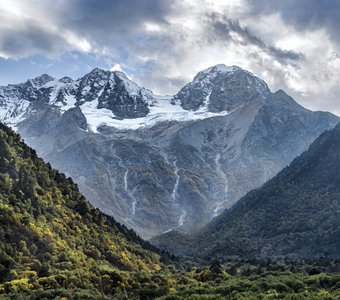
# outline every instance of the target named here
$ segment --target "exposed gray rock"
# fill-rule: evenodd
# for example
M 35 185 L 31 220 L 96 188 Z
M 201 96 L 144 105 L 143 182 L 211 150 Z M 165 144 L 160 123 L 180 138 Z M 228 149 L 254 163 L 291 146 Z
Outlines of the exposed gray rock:
M 135 118 L 142 117 L 146 116 L 149 112 L 148 103 L 144 100 L 143 95 L 141 90 L 135 95 L 131 95 L 128 90 L 125 84 L 124 78 L 125 74 L 119 73 L 119 76 L 116 72 L 115 74 L 113 74 L 114 80 L 113 78 L 114 86 L 109 80 L 106 84 L 103 91 L 99 97 L 99 101 L 98 108 L 106 108 L 111 110 L 117 117 L 122 119 L 127 118 Z
M 265 82 L 256 77 L 249 72 L 237 67 L 227 67 L 223 65 L 217 65 L 206 70 L 199 72 L 195 77 L 193 81 L 182 88 L 176 96 L 176 98 L 180 100 L 183 108 L 189 110 L 196 110 L 202 107 L 206 106 L 210 112 L 231 111 L 241 105 L 252 102 L 266 99 L 270 95 L 270 91 Z
M 272 177 L 309 146 L 320 133 L 334 126 L 340 120 L 335 115 L 323 112 L 312 112 L 302 107 L 282 91 L 271 93 L 264 81 L 239 68 L 219 65 L 201 72 L 173 98 L 169 97 L 162 99 L 169 109 L 179 108 L 180 115 L 190 109 L 203 114 L 200 121 L 193 115 L 192 119 L 167 116 L 150 126 L 129 130 L 124 127 L 98 126 L 94 132 L 89 127 L 90 118 L 108 118 L 108 112 L 112 111 L 115 118 L 125 121 L 148 115 L 157 103 L 157 98 L 149 91 L 132 82 L 122 72 L 112 72 L 96 69 L 75 82 L 70 78 L 48 81 L 39 88 L 31 82 L 0 88 L 0 119 L 17 128 L 29 145 L 37 149 L 38 154 L 75 180 L 90 202 L 147 238 L 172 229 L 178 229 L 189 232 L 197 230 L 226 208 L 231 206 L 248 191 L 259 186 Z M 211 118 L 208 112 L 220 112 L 230 111 Z
M 32 80 L 33 84 L 38 87 L 41 87 L 47 83 L 51 81 L 56 80 L 54 78 L 47 74 L 42 74 L 44 75 L 39 76 Z

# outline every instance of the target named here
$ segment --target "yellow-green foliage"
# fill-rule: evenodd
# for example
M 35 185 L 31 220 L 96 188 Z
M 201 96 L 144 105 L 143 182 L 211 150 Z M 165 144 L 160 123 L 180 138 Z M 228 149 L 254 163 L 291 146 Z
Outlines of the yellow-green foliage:
M 329 262 L 321 261 L 321 267 L 305 263 L 270 263 L 232 262 L 222 265 L 216 261 L 208 267 L 191 268 L 191 262 L 186 272 L 184 268 L 162 264 L 160 256 L 152 246 L 142 240 L 133 232 L 91 206 L 78 191 L 77 187 L 71 180 L 53 169 L 36 156 L 35 152 L 20 141 L 20 137 L 4 126 L 0 124 L 0 299 L 173 299 L 339 299 L 340 276 L 335 274 L 325 274 Z
M 125 227 L 117 223 L 110 217 L 104 215 L 87 202 L 71 179 L 53 169 L 36 156 L 35 151 L 26 146 L 14 132 L 1 125 L 0 130 L 0 288 L 0 294 L 25 292 L 39 290 L 79 288 L 109 295 L 115 294 L 119 289 L 128 285 L 128 278 L 133 278 L 135 273 L 148 274 L 161 267 L 159 254 L 145 249 L 155 250 L 152 246 L 140 239 L 136 234 Z

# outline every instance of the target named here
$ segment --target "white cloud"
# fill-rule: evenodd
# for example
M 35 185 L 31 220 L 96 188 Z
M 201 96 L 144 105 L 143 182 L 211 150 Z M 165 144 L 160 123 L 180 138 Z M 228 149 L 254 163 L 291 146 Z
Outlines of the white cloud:
M 230 65 L 238 65 L 251 71 L 266 80 L 273 91 L 280 89 L 284 90 L 305 106 L 314 110 L 330 110 L 336 113 L 340 112 L 340 104 L 335 101 L 339 94 L 338 82 L 340 82 L 339 49 L 339 45 L 332 40 L 324 28 L 312 29 L 300 31 L 291 25 L 285 23 L 281 16 L 275 12 L 268 15 L 252 15 L 245 1 L 237 1 L 232 5 L 227 6 L 226 2 L 207 1 L 196 5 L 197 1 L 184 1 L 181 5 L 180 14 L 169 15 L 167 19 L 169 24 L 156 32 L 158 37 L 171 41 L 172 50 L 155 49 L 151 39 L 150 48 L 143 49 L 146 57 L 152 58 L 150 76 L 141 75 L 135 79 L 159 93 L 176 93 L 183 83 L 191 80 L 197 72 L 214 64 L 223 63 Z M 209 22 L 209 18 L 213 13 L 222 16 L 237 16 L 240 25 L 247 29 L 249 33 L 270 47 L 301 54 L 301 59 L 293 60 L 288 58 L 281 62 L 273 53 L 255 43 L 249 43 L 236 31 L 231 31 L 229 37 L 217 37 L 213 35 Z M 134 51 L 139 52 L 138 45 L 134 45 Z M 135 64 L 132 58 L 131 64 Z
M 87 0 L 66 1 L 38 0 L 2 0 L 0 4 L 0 57 L 20 59 L 40 52 L 49 57 L 56 57 L 63 53 L 71 51 L 89 52 L 107 61 L 108 68 L 116 61 L 121 62 L 110 69 L 121 70 L 121 65 L 128 70 L 133 79 L 158 93 L 175 93 L 185 83 L 191 80 L 197 72 L 212 65 L 220 63 L 239 66 L 249 70 L 266 80 L 273 90 L 282 89 L 293 96 L 304 105 L 314 109 L 325 109 L 340 112 L 340 101 L 336 101 L 340 94 L 338 84 L 340 77 L 339 39 L 334 38 L 335 30 L 330 31 L 328 24 L 338 24 L 336 20 L 327 22 L 325 26 L 319 19 L 319 27 L 311 26 L 301 27 L 302 21 L 293 20 L 289 23 L 281 11 L 273 9 L 275 5 L 269 2 L 270 9 L 254 11 L 251 0 L 224 1 L 220 0 L 175 0 L 171 1 L 147 0 L 118 0 L 111 2 L 99 2 L 94 6 Z M 306 16 L 313 16 L 312 12 L 306 11 Z
M 111 73 L 112 72 L 117 71 L 122 71 L 121 65 L 119 64 L 115 64 L 114 66 L 110 68 Z

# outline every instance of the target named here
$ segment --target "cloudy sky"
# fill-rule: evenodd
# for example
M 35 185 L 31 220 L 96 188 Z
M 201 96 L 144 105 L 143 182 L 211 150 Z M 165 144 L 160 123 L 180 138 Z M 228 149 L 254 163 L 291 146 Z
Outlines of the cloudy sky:
M 314 110 L 328 110 L 340 115 L 340 0 L 287 0 L 283 1 L 265 0 L 120 0 L 105 1 L 90 0 L 0 0 L 0 85 L 24 81 L 44 73 L 57 77 L 69 76 L 75 79 L 80 77 L 95 67 L 121 69 L 129 75 L 132 79 L 157 93 L 166 94 L 175 93 L 199 71 L 215 64 L 237 65 L 254 73 L 266 81 L 272 90 L 283 89 L 303 105 Z

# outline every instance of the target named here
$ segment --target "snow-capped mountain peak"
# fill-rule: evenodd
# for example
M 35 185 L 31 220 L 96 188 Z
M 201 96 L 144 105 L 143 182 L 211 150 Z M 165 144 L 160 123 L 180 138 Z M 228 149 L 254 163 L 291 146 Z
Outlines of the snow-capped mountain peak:
M 128 78 L 124 73 L 119 71 L 111 72 L 97 68 L 77 80 L 73 80 L 67 76 L 57 80 L 46 74 L 33 79 L 29 79 L 25 83 L 9 85 L 4 87 L 0 87 L 0 120 L 15 127 L 23 120 L 27 114 L 43 108 L 42 103 L 50 105 L 58 109 L 63 113 L 73 107 L 79 106 L 85 115 L 88 111 L 89 106 L 98 111 L 98 118 L 103 113 L 105 116 L 109 111 L 111 119 L 118 118 L 120 119 L 142 117 L 147 115 L 149 111 L 148 107 L 155 104 L 156 100 L 152 92 L 139 86 Z
M 227 66 L 223 64 L 217 64 L 217 65 L 210 67 L 197 73 L 198 74 L 194 77 L 193 81 L 198 81 L 203 79 L 207 77 L 213 77 L 221 74 L 225 74 L 229 73 L 230 74 L 236 72 L 234 71 L 242 70 L 240 67 L 236 66 Z
M 155 97 L 151 91 L 143 87 L 141 87 L 136 83 L 129 78 L 124 72 L 120 71 L 113 71 L 114 77 L 119 83 L 124 85 L 126 89 L 127 92 L 131 95 L 141 95 L 144 97 L 148 104 L 152 105 L 156 102 Z
M 96 68 L 77 80 L 66 77 L 55 79 L 48 75 L 44 74 L 23 84 L 7 86 L 0 89 L 0 120 L 11 124 L 15 126 L 24 119 L 26 114 L 39 109 L 40 103 L 48 104 L 63 113 L 74 107 L 79 107 L 87 120 L 89 130 L 96 132 L 98 127 L 102 125 L 112 126 L 118 129 L 134 129 L 147 126 L 152 126 L 156 123 L 164 121 L 188 121 L 206 118 L 219 115 L 225 115 L 239 107 L 248 103 L 267 99 L 270 92 L 265 82 L 250 73 L 237 66 L 227 66 L 223 64 L 219 64 L 206 69 L 197 74 L 192 82 L 183 87 L 176 96 L 156 96 L 149 90 L 140 86 L 129 78 L 126 74 L 120 71 L 112 71 Z
M 39 88 L 40 87 L 41 87 L 47 83 L 56 79 L 51 76 L 47 74 L 43 74 L 39 76 L 31 80 L 31 81 L 34 85 L 34 86 Z
M 197 74 L 191 82 L 182 88 L 176 96 L 176 99 L 179 99 L 183 108 L 189 110 L 193 110 L 195 111 L 204 107 L 211 112 L 230 111 L 249 102 L 264 100 L 270 95 L 270 91 L 266 83 L 251 73 L 236 66 L 229 67 L 222 64 L 220 64 L 202 71 Z
M 249 72 L 234 66 L 217 65 L 201 72 L 175 96 L 159 96 L 133 82 L 122 72 L 96 69 L 76 80 L 69 78 L 54 79 L 43 76 L 34 83 L 34 79 L 20 84 L 0 87 L 0 120 L 13 127 L 44 156 L 64 172 L 75 178 L 80 187 L 97 207 L 137 230 L 146 237 L 177 227 L 186 231 L 195 230 L 210 220 L 214 216 L 237 201 L 244 193 L 266 181 L 306 148 L 312 140 L 324 130 L 331 128 L 339 119 L 331 114 L 311 112 L 298 106 L 293 99 L 281 91 L 272 94 L 264 82 Z
M 59 78 L 59 82 L 66 83 L 72 83 L 73 81 L 73 79 L 69 77 L 66 76 L 64 77 L 60 79 Z

